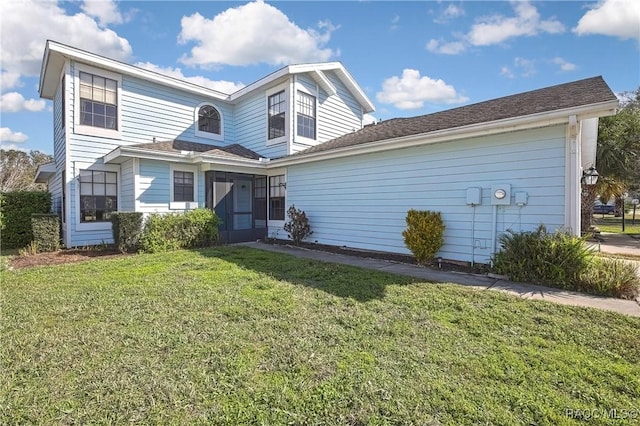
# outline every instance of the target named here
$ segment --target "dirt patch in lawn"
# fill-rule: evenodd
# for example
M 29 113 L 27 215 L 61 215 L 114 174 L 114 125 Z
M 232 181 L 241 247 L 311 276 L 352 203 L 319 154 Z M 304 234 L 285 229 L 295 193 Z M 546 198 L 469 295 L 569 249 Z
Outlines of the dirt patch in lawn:
M 54 252 L 38 253 L 33 255 L 17 256 L 9 260 L 9 267 L 17 269 L 39 266 L 43 266 L 74 263 L 85 261 L 97 258 L 103 259 L 108 258 L 114 258 L 126 256 L 129 254 L 124 254 L 114 249 L 98 249 L 92 248 L 90 249 L 74 249 L 62 250 Z

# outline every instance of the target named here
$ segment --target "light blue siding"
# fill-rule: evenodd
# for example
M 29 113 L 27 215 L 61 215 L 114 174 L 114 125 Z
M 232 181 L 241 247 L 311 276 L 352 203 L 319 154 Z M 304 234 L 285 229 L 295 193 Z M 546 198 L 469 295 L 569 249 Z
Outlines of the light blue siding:
M 325 73 L 337 91 L 337 95 L 329 97 L 325 99 L 321 97 L 320 102 L 320 107 L 318 111 L 318 137 L 319 141 L 324 142 L 354 131 L 359 130 L 362 126 L 362 109 L 358 102 L 338 78 L 333 71 Z
M 142 212 L 150 212 L 167 211 L 169 206 L 170 198 L 170 167 L 169 163 L 159 161 L 147 160 L 140 160 L 139 195 L 140 207 Z
M 119 211 L 128 211 L 130 212 L 135 211 L 135 188 L 134 184 L 135 180 L 134 171 L 134 159 L 129 159 L 121 164 L 121 185 L 119 205 Z
M 490 203 L 490 187 L 495 184 L 511 184 L 511 194 L 522 190 L 529 194 L 528 204 L 522 207 L 512 205 L 498 207 L 497 230 L 499 235 L 508 229 L 516 231 L 531 230 L 544 222 L 551 230 L 564 225 L 564 187 L 565 126 L 547 128 L 410 148 L 292 166 L 288 168 L 287 205 L 294 204 L 308 213 L 314 234 L 311 239 L 320 243 L 409 254 L 400 235 L 405 228 L 406 212 L 411 208 L 440 211 L 446 226 L 445 243 L 439 255 L 449 259 L 471 261 L 472 244 L 476 245 L 474 262 L 489 262 L 491 252 L 493 207 Z M 466 190 L 470 187 L 482 187 L 482 205 L 475 207 L 475 229 L 472 231 L 473 207 L 466 205 Z
M 65 131 L 62 118 L 62 84 L 57 89 L 53 102 L 53 126 L 54 148 L 54 160 L 56 167 L 56 172 L 49 181 L 48 186 L 48 190 L 51 194 L 52 206 L 52 212 L 62 217 L 62 184 L 62 172 L 65 166 Z
M 283 143 L 267 146 L 267 98 L 265 92 L 260 91 L 242 100 L 235 106 L 236 142 L 266 158 L 275 158 L 283 156 L 287 154 L 287 143 Z M 290 108 L 287 110 L 289 115 L 292 109 Z

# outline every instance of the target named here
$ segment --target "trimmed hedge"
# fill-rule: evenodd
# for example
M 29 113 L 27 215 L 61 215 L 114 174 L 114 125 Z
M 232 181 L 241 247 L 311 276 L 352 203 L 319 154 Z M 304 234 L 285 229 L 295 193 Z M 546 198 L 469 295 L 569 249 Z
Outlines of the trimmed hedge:
M 124 252 L 134 252 L 138 250 L 142 231 L 142 224 L 143 214 L 139 212 L 116 212 L 111 214 L 112 229 L 114 242 L 119 251 Z
M 33 242 L 38 253 L 39 252 L 49 252 L 59 250 L 61 246 L 60 241 L 60 218 L 55 214 L 36 213 L 31 215 L 31 219 L 33 234 Z
M 426 211 L 412 209 L 408 211 L 406 218 L 407 228 L 402 233 L 405 244 L 414 255 L 419 264 L 425 264 L 433 260 L 436 254 L 444 244 L 444 234 L 445 226 L 442 220 L 440 212 Z
M 21 248 L 26 246 L 32 241 L 33 237 L 31 218 L 32 214 L 37 213 L 49 213 L 51 209 L 51 196 L 49 192 L 37 191 L 18 191 L 0 194 L 0 209 L 2 220 L 2 231 L 0 234 L 0 244 L 3 249 L 14 248 Z
M 162 214 L 152 213 L 147 217 L 140 241 L 140 249 L 144 252 L 158 252 L 189 248 L 202 247 L 214 244 L 218 238 L 218 229 L 219 219 L 211 209 L 200 208 L 182 213 L 174 213 Z

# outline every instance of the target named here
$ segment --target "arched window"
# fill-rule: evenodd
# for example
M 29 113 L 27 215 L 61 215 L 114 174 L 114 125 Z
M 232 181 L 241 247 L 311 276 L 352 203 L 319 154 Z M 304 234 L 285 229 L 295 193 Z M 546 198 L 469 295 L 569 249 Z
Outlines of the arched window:
M 198 129 L 200 132 L 204 132 L 216 134 L 221 135 L 221 118 L 219 113 L 217 109 L 210 105 L 204 105 L 199 108 L 198 113 Z

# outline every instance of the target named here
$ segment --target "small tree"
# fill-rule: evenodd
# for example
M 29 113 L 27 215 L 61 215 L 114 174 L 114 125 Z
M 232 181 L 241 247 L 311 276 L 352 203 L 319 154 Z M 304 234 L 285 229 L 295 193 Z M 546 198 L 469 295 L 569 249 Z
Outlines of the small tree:
M 285 224 L 283 228 L 288 233 L 288 237 L 292 239 L 293 243 L 297 245 L 314 232 L 310 229 L 309 221 L 304 211 L 295 208 L 295 205 L 292 205 L 287 212 L 289 219 Z

